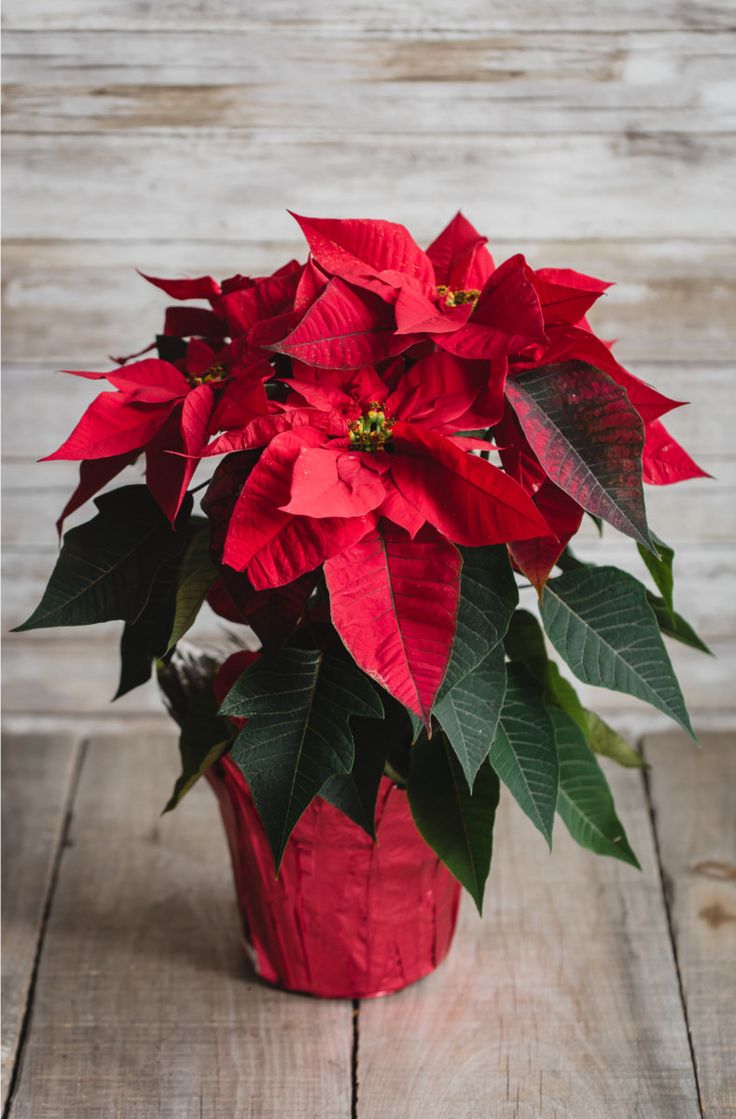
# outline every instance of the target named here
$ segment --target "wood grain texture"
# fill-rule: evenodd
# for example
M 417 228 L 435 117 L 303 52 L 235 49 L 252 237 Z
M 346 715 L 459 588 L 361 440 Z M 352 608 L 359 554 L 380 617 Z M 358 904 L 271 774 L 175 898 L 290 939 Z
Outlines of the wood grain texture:
M 645 739 L 644 755 L 652 767 L 649 782 L 663 876 L 666 885 L 676 951 L 686 1005 L 705 1119 L 732 1119 L 736 1114 L 736 863 L 736 735 L 703 735 L 701 753 L 688 749 L 685 737 L 680 732 Z
M 246 238 L 254 228 L 265 239 L 283 239 L 290 235 L 286 206 L 302 213 L 385 215 L 413 226 L 420 235 L 437 226 L 439 210 L 445 213 L 460 205 L 487 227 L 491 200 L 508 236 L 542 238 L 554 230 L 557 237 L 680 237 L 685 213 L 691 237 L 736 237 L 736 211 L 732 205 L 731 184 L 736 173 L 736 149 L 728 136 L 684 133 L 546 134 L 457 133 L 451 125 L 428 144 L 425 138 L 389 133 L 379 143 L 362 133 L 334 136 L 327 119 L 322 128 L 307 133 L 285 126 L 267 132 L 254 128 L 236 138 L 218 129 L 180 130 L 160 134 L 104 132 L 97 135 L 16 133 L 5 136 L 5 186 L 8 229 L 16 237 L 62 238 L 82 230 L 87 238 L 177 238 L 184 229 L 191 238 Z M 181 190 L 183 183 L 207 183 L 205 202 L 200 190 Z
M 213 795 L 204 785 L 195 788 L 175 815 L 159 817 L 177 770 L 173 738 L 93 740 L 81 777 L 68 846 L 65 850 L 39 971 L 32 1023 L 11 1119 L 170 1119 L 302 1119 L 304 1115 L 345 1119 L 350 1110 L 351 1004 L 287 997 L 256 982 L 241 959 L 238 923 L 226 848 Z
M 339 35 L 317 48 L 312 30 L 262 28 L 225 34 L 215 25 L 202 32 L 100 32 L 61 30 L 57 32 L 8 32 L 5 37 L 5 131 L 157 131 L 183 127 L 213 127 L 237 130 L 279 128 L 288 120 L 299 130 L 322 127 L 328 106 L 332 131 L 434 135 L 451 121 L 465 132 L 589 132 L 646 131 L 715 132 L 734 125 L 736 99 L 731 81 L 736 50 L 732 36 L 723 33 L 639 32 L 597 33 L 549 30 L 463 37 L 460 27 L 440 38 L 421 27 L 406 37 Z
M 275 35 L 291 30 L 328 42 L 345 32 L 368 37 L 383 33 L 399 39 L 418 34 L 443 38 L 459 33 L 470 40 L 479 33 L 520 29 L 545 32 L 550 30 L 549 7 L 536 2 L 523 9 L 511 0 L 489 5 L 482 0 L 457 0 L 450 9 L 442 0 L 427 0 L 420 9 L 408 4 L 377 0 L 368 7 L 359 0 L 345 0 L 338 8 L 327 0 L 314 0 L 307 11 L 299 0 L 272 0 L 266 5 L 233 5 L 226 0 L 160 0 L 155 4 L 142 4 L 137 0 L 36 0 L 31 4 L 20 0 L 7 0 L 4 11 L 5 26 L 11 29 L 139 30 L 218 31 L 222 32 L 270 30 Z M 732 28 L 732 11 L 728 0 L 699 0 L 685 8 L 676 0 L 624 0 L 614 7 L 603 0 L 574 0 L 556 13 L 554 27 L 602 32 L 674 29 L 695 32 Z
M 559 826 L 550 858 L 518 809 L 505 798 L 497 828 L 484 920 L 465 905 L 456 949 L 435 976 L 389 1000 L 361 1005 L 358 1114 L 367 1117 L 390 1115 L 395 1119 L 475 1119 L 479 1116 L 512 1119 L 629 1119 L 633 1116 L 696 1119 L 699 1111 L 687 1036 L 668 933 L 648 810 L 639 773 L 610 773 L 621 815 L 644 869 L 642 874 L 576 848 Z M 451 1077 L 426 1076 L 429 1060 L 433 1068 L 452 1069 Z
M 4 1110 L 18 1053 L 47 902 L 69 807 L 80 746 L 78 738 L 62 735 L 51 737 L 14 737 L 4 736 L 2 747 L 2 849 L 3 863 L 2 886 L 2 1082 L 0 1108 Z

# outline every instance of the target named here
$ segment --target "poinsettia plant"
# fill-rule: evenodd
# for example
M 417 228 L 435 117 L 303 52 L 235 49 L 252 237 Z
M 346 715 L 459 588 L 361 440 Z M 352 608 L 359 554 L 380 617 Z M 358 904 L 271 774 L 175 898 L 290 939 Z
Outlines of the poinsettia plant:
M 548 654 L 548 642 L 581 681 L 643 698 L 691 732 L 687 711 L 661 635 L 707 650 L 673 605 L 672 552 L 648 527 L 642 486 L 676 483 L 704 473 L 665 429 L 660 417 L 679 405 L 623 368 L 585 317 L 609 284 L 569 269 L 533 269 L 521 254 L 495 266 L 484 237 L 459 213 L 424 252 L 401 225 L 381 221 L 296 218 L 310 247 L 306 264 L 291 261 L 268 277 L 147 279 L 175 300 L 153 345 L 104 372 L 69 371 L 107 384 L 51 459 L 80 461 L 80 480 L 58 524 L 129 467 L 144 460 L 146 479 L 96 496 L 96 516 L 68 532 L 41 603 L 20 629 L 124 620 L 119 696 L 149 679 L 154 663 L 163 669 L 205 602 L 219 615 L 254 630 L 261 648 L 237 651 L 183 713 L 180 774 L 169 808 L 214 761 L 228 751 L 247 779 L 278 865 L 291 832 L 314 796 L 326 798 L 372 835 L 377 786 L 383 774 L 405 787 L 418 830 L 480 905 L 490 865 L 494 816 L 502 783 L 550 844 L 556 813 L 581 845 L 636 865 L 596 754 L 638 767 L 640 756 L 583 703 Z M 632 538 L 658 593 L 622 570 L 578 561 L 568 546 L 586 514 Z M 211 464 L 206 482 L 190 488 L 199 465 Z

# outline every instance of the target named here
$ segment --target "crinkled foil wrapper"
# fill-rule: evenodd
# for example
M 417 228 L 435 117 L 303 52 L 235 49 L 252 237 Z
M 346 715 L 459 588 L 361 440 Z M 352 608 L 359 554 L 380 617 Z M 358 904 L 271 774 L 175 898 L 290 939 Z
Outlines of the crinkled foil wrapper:
M 377 845 L 341 812 L 320 799 L 313 801 L 298 823 L 287 846 L 278 879 L 274 877 L 274 861 L 245 779 L 227 756 L 209 770 L 208 779 L 217 795 L 230 849 L 247 953 L 262 979 L 281 988 L 320 997 L 351 998 L 375 997 L 395 992 L 433 971 L 446 955 L 455 931 L 461 888 L 416 831 L 405 792 L 382 777 L 376 808 Z

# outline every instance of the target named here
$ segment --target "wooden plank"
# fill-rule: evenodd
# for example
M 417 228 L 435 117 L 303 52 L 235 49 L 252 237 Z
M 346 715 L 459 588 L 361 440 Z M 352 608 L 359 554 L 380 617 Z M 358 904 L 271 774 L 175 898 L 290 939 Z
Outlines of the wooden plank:
M 358 1080 L 358 1116 L 392 1115 L 392 1119 L 474 1119 L 478 1116 L 595 1119 L 631 1119 L 632 1115 L 695 1119 L 700 1113 L 657 867 L 648 811 L 639 774 L 618 772 L 610 774 L 627 832 L 644 868 L 643 874 L 577 849 L 559 827 L 551 859 L 526 819 L 505 797 L 494 844 L 494 862 L 483 921 L 465 904 L 457 942 L 449 959 L 435 975 L 394 998 L 361 1005 Z
M 644 753 L 652 767 L 649 779 L 654 820 L 680 972 L 705 1119 L 732 1119 L 736 1114 L 736 876 L 736 738 L 732 735 L 707 735 L 702 737 L 702 751 L 693 750 L 681 734 L 672 733 L 645 739 Z
M 5 359 L 44 359 L 52 369 L 75 359 L 99 365 L 111 353 L 127 353 L 146 344 L 159 325 L 166 298 L 138 277 L 135 268 L 159 275 L 212 273 L 220 278 L 240 271 L 264 275 L 291 257 L 305 258 L 305 245 L 295 234 L 290 241 L 258 241 L 233 243 L 178 241 L 169 242 L 69 241 L 6 240 L 3 251 L 4 281 Z M 593 322 L 603 337 L 620 339 L 621 359 L 632 364 L 670 359 L 698 364 L 698 376 L 716 362 L 732 362 L 736 341 L 736 322 L 730 311 L 736 301 L 736 247 L 727 241 L 549 241 L 533 240 L 524 233 L 514 240 L 496 238 L 503 212 L 484 205 L 476 212 L 465 210 L 488 234 L 498 262 L 521 250 L 534 266 L 564 266 L 618 281 L 594 309 Z M 427 243 L 449 216 L 451 203 L 436 202 L 431 221 L 423 227 L 409 221 L 421 243 Z M 393 213 L 393 200 L 371 202 L 370 213 Z M 333 206 L 333 213 L 349 213 L 349 200 Z M 84 231 L 76 217 L 74 227 L 79 234 Z M 46 325 L 43 331 L 37 330 L 39 319 Z M 465 202 L 465 190 L 457 201 Z
M 58 734 L 50 737 L 4 735 L 2 745 L 2 840 L 3 862 L 2 887 L 2 1082 L 0 1110 L 4 1110 L 14 1070 L 31 988 L 36 956 L 42 932 L 45 909 L 71 798 L 80 742 L 74 737 Z
M 540 2 L 521 8 L 511 0 L 499 0 L 491 6 L 481 0 L 457 0 L 450 9 L 442 0 L 426 0 L 420 11 L 407 1 L 379 0 L 367 7 L 359 0 L 346 0 L 337 7 L 328 0 L 313 0 L 307 11 L 299 0 L 272 0 L 266 5 L 232 5 L 226 0 L 209 0 L 205 7 L 200 0 L 161 0 L 145 11 L 145 31 L 255 31 L 266 27 L 276 34 L 297 30 L 318 40 L 330 40 L 338 35 L 391 35 L 399 38 L 420 33 L 443 37 L 460 34 L 470 40 L 478 34 L 520 29 L 544 31 L 550 30 L 549 8 Z M 699 0 L 684 10 L 677 0 L 623 0 L 615 6 L 600 0 L 572 0 L 555 14 L 554 29 L 594 30 L 599 32 L 667 29 L 697 31 L 732 27 L 732 11 L 728 0 Z M 32 6 L 21 0 L 7 0 L 3 18 L 8 29 L 139 31 L 142 23 L 141 9 L 136 0 L 98 0 L 93 5 L 87 0 L 35 0 Z
M 199 30 L 168 28 L 165 32 L 137 24 L 132 30 L 100 31 L 69 29 L 22 31 L 7 28 L 4 34 L 5 82 L 11 85 L 78 87 L 80 83 L 101 86 L 203 87 L 205 93 L 212 87 L 242 83 L 256 91 L 264 86 L 318 83 L 328 90 L 334 83 L 355 84 L 408 83 L 444 86 L 450 83 L 520 87 L 525 81 L 548 82 L 553 97 L 576 96 L 580 83 L 589 82 L 594 100 L 606 94 L 592 87 L 615 83 L 647 103 L 666 81 L 674 103 L 657 105 L 662 113 L 683 103 L 690 89 L 674 88 L 674 79 L 711 91 L 710 83 L 731 78 L 728 62 L 735 50 L 731 31 L 634 31 L 624 28 L 604 34 L 579 29 L 523 27 L 501 35 L 468 35 L 459 24 L 441 36 L 430 24 L 420 23 L 409 31 L 396 22 L 383 34 L 346 34 L 334 20 L 315 28 L 252 26 L 247 31 L 225 30 L 215 23 Z M 719 100 L 710 95 L 715 108 L 729 109 L 728 89 L 721 89 Z M 409 122 L 410 131 L 422 122 Z M 314 49 L 321 38 L 323 49 Z
M 320 128 L 328 104 L 332 130 L 435 135 L 438 124 L 452 118 L 465 133 L 500 132 L 723 131 L 736 121 L 736 106 L 730 81 L 736 46 L 728 34 L 636 33 L 599 34 L 522 32 L 468 39 L 451 34 L 439 39 L 421 32 L 405 39 L 348 36 L 334 39 L 329 52 L 315 51 L 313 36 L 290 32 L 275 34 L 272 29 L 224 34 L 213 28 L 197 33 L 11 32 L 5 36 L 4 132 L 60 130 L 86 132 L 208 127 L 235 129 Z
M 195 788 L 178 811 L 161 819 L 159 815 L 177 771 L 173 738 L 133 738 L 93 740 L 80 783 L 68 850 L 64 855 L 38 976 L 32 1028 L 26 1049 L 12 1119 L 190 1119 L 262 1117 L 345 1119 L 351 1111 L 351 1004 L 294 998 L 255 982 L 242 959 L 230 867 L 214 798 L 204 783 Z
M 736 174 L 736 152 L 728 136 L 668 133 L 580 134 L 457 134 L 453 122 L 428 145 L 425 138 L 392 133 L 377 143 L 369 135 L 333 135 L 326 120 L 322 129 L 307 133 L 287 128 L 243 133 L 236 144 L 227 132 L 203 129 L 156 134 L 104 133 L 96 135 L 12 134 L 5 137 L 6 230 L 11 237 L 64 238 L 84 230 L 86 238 L 177 238 L 185 228 L 191 238 L 244 238 L 255 228 L 264 239 L 284 239 L 291 234 L 286 206 L 303 213 L 369 213 L 378 210 L 423 232 L 437 223 L 438 199 L 448 199 L 447 208 L 460 204 L 486 226 L 491 216 L 490 198 L 508 237 L 542 238 L 554 230 L 558 237 L 705 237 L 736 236 L 736 213 L 729 188 Z M 201 191 L 175 188 L 175 184 L 207 183 L 206 202 Z

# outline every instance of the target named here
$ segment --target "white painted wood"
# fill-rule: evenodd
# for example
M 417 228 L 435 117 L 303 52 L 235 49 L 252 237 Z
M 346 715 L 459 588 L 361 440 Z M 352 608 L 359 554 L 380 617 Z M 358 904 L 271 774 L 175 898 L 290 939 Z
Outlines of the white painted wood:
M 466 133 L 503 132 L 722 131 L 736 119 L 736 95 L 732 81 L 735 49 L 730 34 L 635 33 L 624 31 L 608 35 L 550 30 L 464 38 L 450 34 L 441 38 L 420 29 L 402 39 L 375 36 L 335 38 L 328 51 L 316 50 L 312 32 L 262 30 L 223 34 L 216 25 L 202 32 L 8 32 L 5 38 L 5 130 L 35 132 L 56 129 L 75 132 L 164 130 L 177 127 L 280 128 L 288 121 L 297 129 L 321 128 L 328 105 L 332 130 L 433 135 L 451 120 Z
M 0 1093 L 0 1109 L 5 1107 L 23 1028 L 44 915 L 69 804 L 79 749 L 78 738 L 57 733 L 53 737 L 25 736 L 21 738 L 4 735 L 2 747 L 2 851 L 3 863 L 2 886 L 2 1087 Z
M 736 213 L 730 188 L 736 171 L 736 152 L 728 136 L 663 133 L 598 135 L 566 134 L 463 134 L 451 123 L 428 144 L 425 138 L 391 133 L 377 142 L 367 134 L 333 135 L 327 117 L 322 127 L 308 133 L 284 126 L 266 133 L 255 127 L 236 138 L 213 128 L 155 135 L 105 132 L 98 135 L 10 134 L 5 139 L 6 229 L 13 237 L 177 238 L 184 229 L 190 238 L 245 238 L 257 229 L 261 238 L 285 239 L 291 232 L 286 206 L 303 213 L 380 215 L 409 223 L 422 238 L 459 204 L 492 233 L 501 224 L 507 237 L 612 237 L 682 237 L 684 214 L 689 237 L 736 236 Z M 207 191 L 180 189 L 184 183 L 206 183 Z
M 618 771 L 610 774 L 621 817 L 644 868 L 643 874 L 578 849 L 557 825 L 552 857 L 517 807 L 504 797 L 494 839 L 494 856 L 483 921 L 467 903 L 453 952 L 437 974 L 393 998 L 361 1005 L 358 1077 L 358 1115 L 367 1117 L 390 1115 L 394 1119 L 475 1119 L 479 1116 L 590 1119 L 629 1119 L 633 1116 L 694 1119 L 699 1115 L 688 1042 L 668 934 L 647 806 L 639 773 Z
M 676 733 L 645 739 L 644 754 L 651 766 L 650 785 L 660 855 L 693 1046 L 705 1119 L 732 1119 L 736 1114 L 736 953 L 736 735 L 704 735 L 701 752 L 689 749 L 682 735 Z
M 270 30 L 274 36 L 296 30 L 320 43 L 347 33 L 368 37 L 390 35 L 399 39 L 419 34 L 443 39 L 455 36 L 471 40 L 479 34 L 522 29 L 543 32 L 565 28 L 602 32 L 674 29 L 695 32 L 732 28 L 732 13 L 728 0 L 698 0 L 685 9 L 675 0 L 625 0 L 614 6 L 602 0 L 574 0 L 556 12 L 552 21 L 546 4 L 534 4 L 522 9 L 511 0 L 502 0 L 490 6 L 482 0 L 461 0 L 449 7 L 441 0 L 428 0 L 420 8 L 387 0 L 377 0 L 368 7 L 359 0 L 344 0 L 339 6 L 326 0 L 313 0 L 307 11 L 299 0 L 269 0 L 269 4 L 231 4 L 226 0 L 209 0 L 205 6 L 198 0 L 157 0 L 157 4 L 143 6 L 136 0 L 34 0 L 32 5 L 22 0 L 7 0 L 4 13 L 5 26 L 14 29 L 142 30 L 207 31 L 215 28 L 221 32 Z
M 11 1119 L 253 1119 L 263 1117 L 345 1119 L 351 1109 L 351 1004 L 288 997 L 255 981 L 243 959 L 228 857 L 213 795 L 204 783 L 194 789 L 175 813 L 159 817 L 177 772 L 174 739 L 129 736 L 92 741 L 83 770 L 40 965 L 30 1033 Z

